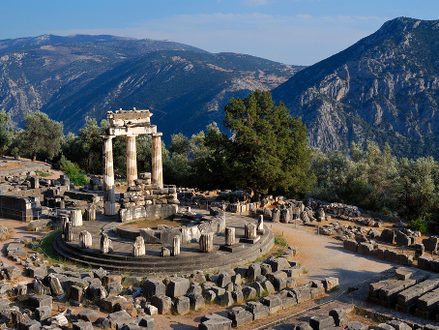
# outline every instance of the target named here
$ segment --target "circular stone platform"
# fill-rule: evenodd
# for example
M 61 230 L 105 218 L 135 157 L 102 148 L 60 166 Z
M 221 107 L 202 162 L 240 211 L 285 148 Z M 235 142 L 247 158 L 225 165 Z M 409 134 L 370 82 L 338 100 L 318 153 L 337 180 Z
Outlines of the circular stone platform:
M 82 227 L 75 228 L 74 238 L 72 242 L 65 242 L 60 234 L 54 241 L 53 246 L 57 253 L 66 259 L 96 268 L 101 267 L 122 272 L 141 273 L 174 273 L 178 272 L 187 273 L 197 270 L 207 270 L 231 268 L 243 263 L 252 261 L 269 251 L 274 243 L 274 236 L 271 230 L 265 225 L 265 233 L 256 244 L 239 243 L 239 239 L 244 236 L 244 223 L 249 222 L 257 223 L 255 219 L 230 213 L 226 213 L 227 226 L 235 227 L 237 244 L 233 248 L 233 252 L 220 250 L 220 246 L 224 244 L 225 239 L 223 234 L 214 235 L 214 251 L 210 253 L 204 253 L 200 251 L 198 242 L 193 242 L 181 245 L 181 254 L 177 256 L 160 257 L 161 244 L 145 244 L 146 250 L 146 255 L 141 257 L 132 257 L 132 248 L 133 240 L 117 236 L 117 230 L 113 230 L 120 226 L 121 222 L 102 221 L 84 222 Z M 112 242 L 113 252 L 103 255 L 100 250 L 100 233 L 103 231 L 107 233 Z M 78 242 L 79 231 L 86 230 L 92 234 L 93 240 L 92 248 L 80 248 Z

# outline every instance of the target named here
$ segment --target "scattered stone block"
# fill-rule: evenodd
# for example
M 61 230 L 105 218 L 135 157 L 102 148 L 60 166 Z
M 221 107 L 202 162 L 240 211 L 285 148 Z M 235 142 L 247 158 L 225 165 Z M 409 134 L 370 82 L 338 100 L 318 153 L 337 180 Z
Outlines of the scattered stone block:
M 218 286 L 223 288 L 230 283 L 231 283 L 232 280 L 230 274 L 226 272 L 221 272 L 218 277 L 217 282 Z
M 39 321 L 43 321 L 51 317 L 51 307 L 47 306 L 42 306 L 44 307 L 40 307 L 36 308 L 35 312 L 36 318 Z
M 155 279 L 148 279 L 144 282 L 143 289 L 143 296 L 149 299 L 154 296 L 158 296 L 163 295 L 166 293 L 166 287 L 162 281 Z
M 326 278 L 322 281 L 324 288 L 326 292 L 330 291 L 335 288 L 339 286 L 339 279 L 335 277 L 330 277 Z
M 249 322 L 253 321 L 253 316 L 251 312 L 247 311 L 245 308 L 238 306 L 240 307 L 234 307 L 229 311 L 228 312 L 228 318 L 232 320 L 232 327 L 237 327 Z
M 390 325 L 397 330 L 411 330 L 412 328 L 407 324 L 401 321 L 397 320 L 392 320 L 385 322 L 389 325 Z
M 99 319 L 100 317 L 100 315 L 95 311 L 90 309 L 87 309 L 80 311 L 77 316 L 79 319 L 93 323 Z
M 280 257 L 276 258 L 269 258 L 266 263 L 270 264 L 273 272 L 275 272 L 290 268 L 290 265 L 287 259 L 285 258 Z
M 261 265 L 257 263 L 254 263 L 249 266 L 247 271 L 246 274 L 247 278 L 251 281 L 255 281 L 257 277 L 257 276 L 261 275 Z
M 179 315 L 183 315 L 187 314 L 190 310 L 190 300 L 188 297 L 182 296 L 183 297 L 178 297 L 174 300 L 173 305 L 173 312 Z
M 210 289 L 203 292 L 203 296 L 206 301 L 206 302 L 211 303 L 209 302 L 214 302 L 216 298 L 216 292 Z
M 145 312 L 149 315 L 154 315 L 158 314 L 158 308 L 151 304 L 147 304 L 145 307 Z
M 251 312 L 253 316 L 253 320 L 256 320 L 264 317 L 268 315 L 269 313 L 269 308 L 258 301 L 251 301 L 247 303 L 246 308 L 249 312 Z
M 115 310 L 115 308 L 118 303 L 122 303 L 126 302 L 126 298 L 125 298 L 121 296 L 113 296 L 101 300 L 100 303 L 101 308 L 105 311 L 109 313 L 114 312 Z
M 201 322 L 198 329 L 201 330 L 227 330 L 231 328 L 232 320 L 229 319 L 218 314 L 213 313 L 204 316 L 201 318 Z
M 386 243 L 393 244 L 394 244 L 395 238 L 395 232 L 391 229 L 386 228 L 381 232 L 380 239 L 381 241 Z
M 343 247 L 348 250 L 353 252 L 357 252 L 358 247 L 358 243 L 354 240 L 348 239 L 343 241 Z
M 339 308 L 335 308 L 337 309 L 332 309 L 329 313 L 329 315 L 333 317 L 335 325 L 339 327 L 343 327 L 346 325 L 347 321 L 347 314 L 345 309 Z
M 263 297 L 260 301 L 261 303 L 269 308 L 269 313 L 271 314 L 275 313 L 281 309 L 282 307 L 282 302 L 281 298 L 277 295 L 268 295 L 270 296 Z
M 180 296 L 184 296 L 187 292 L 190 286 L 190 280 L 186 278 L 174 277 L 172 278 L 171 278 L 167 286 L 166 291 L 166 295 L 172 298 L 175 298 Z
M 138 324 L 143 329 L 150 330 L 154 330 L 154 319 L 146 315 L 142 315 L 144 316 L 141 316 L 139 321 Z
M 400 267 L 395 270 L 395 275 L 397 279 L 402 280 L 407 280 L 411 278 L 412 274 L 412 273 L 409 269 L 402 267 Z
M 159 315 L 160 314 L 167 314 L 171 312 L 172 302 L 171 298 L 165 295 L 161 295 L 157 296 L 153 296 L 151 299 L 151 304 L 158 308 Z
M 245 300 L 251 300 L 256 298 L 257 294 L 257 293 L 256 289 L 250 286 L 244 286 L 242 290 L 243 295 Z
M 436 252 L 438 248 L 438 237 L 432 236 L 428 238 L 422 240 L 422 242 L 425 248 L 425 251 L 432 252 Z
M 194 294 L 189 294 L 188 296 L 190 300 L 190 305 L 191 309 L 195 310 L 199 310 L 205 306 L 205 302 L 204 298 L 201 293 L 197 294 L 198 293 L 192 293 Z
M 221 306 L 229 307 L 233 305 L 234 301 L 233 297 L 231 292 L 227 291 L 222 294 L 217 296 L 218 301 Z
M 312 316 L 309 321 L 309 325 L 311 326 L 313 330 L 319 330 L 326 329 L 335 325 L 334 320 L 331 316 L 320 315 L 318 316 Z
M 121 310 L 121 311 L 114 312 L 109 314 L 107 318 L 109 322 L 110 327 L 122 328 L 123 325 L 131 323 L 132 320 L 132 316 L 128 314 L 125 310 Z
M 82 320 L 78 320 L 80 321 L 74 322 L 72 323 L 73 327 L 73 330 L 93 330 L 94 328 L 91 322 Z
M 243 293 L 241 289 L 235 289 L 232 293 L 233 298 L 236 304 L 240 304 L 244 302 L 244 297 Z

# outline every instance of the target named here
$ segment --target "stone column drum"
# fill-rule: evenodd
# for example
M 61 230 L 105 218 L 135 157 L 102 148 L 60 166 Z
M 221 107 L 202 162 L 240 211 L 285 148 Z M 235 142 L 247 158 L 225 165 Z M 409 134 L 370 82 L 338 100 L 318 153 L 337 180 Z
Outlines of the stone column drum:
M 134 182 L 137 178 L 137 159 L 136 140 L 136 136 L 128 135 L 126 137 L 126 155 L 127 177 L 127 186 L 131 186 L 135 185 L 135 182 Z
M 103 153 L 104 175 L 104 215 L 116 215 L 116 209 L 114 185 L 114 179 L 113 156 L 112 140 L 115 136 L 104 136 Z
M 259 215 L 259 217 L 257 227 L 257 233 L 261 235 L 263 235 L 265 231 L 264 228 L 264 217 L 263 215 Z
M 178 236 L 174 236 L 173 240 L 172 255 L 175 256 L 179 255 L 180 253 L 181 241 L 181 237 L 177 235 Z
M 70 215 L 70 221 L 73 227 L 79 227 L 83 225 L 82 216 L 81 210 L 77 209 L 73 209 L 75 210 L 71 210 Z
M 137 236 L 135 241 L 133 244 L 133 256 L 135 257 L 144 256 L 146 252 L 145 249 L 145 245 L 144 240 L 142 236 Z
M 233 227 L 226 227 L 225 230 L 225 245 L 227 246 L 231 246 L 235 244 L 236 243 L 235 234 L 235 228 Z
M 84 230 L 80 232 L 79 237 L 79 244 L 81 248 L 91 248 L 92 246 L 92 237 L 91 233 L 85 230 Z
M 256 224 L 250 223 L 246 223 L 245 226 L 245 238 L 249 239 L 253 239 L 257 237 L 257 228 Z
M 200 250 L 202 252 L 204 252 L 209 253 L 213 251 L 213 237 L 214 239 L 213 233 L 209 232 L 211 233 L 202 233 L 199 240 Z
M 65 233 L 65 241 L 68 242 L 72 242 L 74 239 L 74 234 L 73 227 L 71 222 L 67 222 L 66 224 Z
M 96 206 L 93 204 L 91 204 L 87 206 L 87 207 L 84 211 L 83 220 L 86 221 L 95 221 L 96 219 Z
M 152 184 L 158 185 L 161 188 L 163 188 L 163 181 L 162 158 L 162 150 L 161 139 L 162 133 L 153 133 L 152 136 L 152 174 Z
M 100 242 L 100 249 L 101 253 L 106 254 L 110 252 L 111 250 L 111 241 L 106 233 L 102 233 L 101 235 Z

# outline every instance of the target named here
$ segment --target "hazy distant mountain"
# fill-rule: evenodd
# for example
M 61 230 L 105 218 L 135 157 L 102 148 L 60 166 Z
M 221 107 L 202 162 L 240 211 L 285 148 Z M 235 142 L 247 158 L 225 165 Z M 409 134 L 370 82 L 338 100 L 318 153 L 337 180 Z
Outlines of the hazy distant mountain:
M 180 131 L 189 135 L 202 129 L 213 120 L 221 124 L 224 117 L 223 108 L 232 97 L 243 97 L 255 89 L 270 89 L 282 83 L 296 71 L 289 66 L 250 56 L 230 53 L 209 54 L 186 51 L 157 51 L 131 61 L 126 61 L 92 80 L 81 89 L 76 89 L 74 94 L 66 93 L 64 89 L 72 89 L 68 85 L 53 96 L 42 109 L 57 120 L 63 120 L 66 126 L 72 129 L 80 128 L 83 123 L 81 119 L 87 116 L 98 118 L 104 118 L 107 110 L 133 107 L 150 109 L 154 113 L 153 122 L 158 125 L 160 130 L 168 134 Z
M 76 130 L 84 124 L 85 116 L 92 116 L 98 119 L 104 118 L 107 111 L 121 108 L 148 108 L 154 112 L 153 121 L 166 133 L 182 132 L 190 134 L 205 126 L 212 119 L 222 122 L 222 107 L 233 96 L 244 96 L 255 89 L 270 89 L 287 80 L 301 68 L 282 64 L 246 55 L 227 53 L 213 54 L 194 47 L 174 42 L 130 39 L 111 36 L 98 36 L 80 35 L 69 37 L 46 35 L 40 37 L 0 40 L 0 107 L 9 111 L 15 123 L 19 123 L 27 111 L 41 110 L 47 112 L 52 118 L 63 121 L 67 130 Z
M 363 142 L 368 139 L 375 140 L 382 144 L 388 141 L 397 154 L 403 156 L 433 154 L 438 156 L 439 128 L 438 104 L 439 98 L 439 21 L 426 21 L 408 18 L 398 18 L 387 22 L 375 33 L 365 38 L 343 51 L 301 71 L 273 91 L 274 98 L 283 101 L 291 110 L 293 114 L 301 116 L 309 129 L 310 143 L 324 150 L 337 149 L 347 149 L 352 141 Z

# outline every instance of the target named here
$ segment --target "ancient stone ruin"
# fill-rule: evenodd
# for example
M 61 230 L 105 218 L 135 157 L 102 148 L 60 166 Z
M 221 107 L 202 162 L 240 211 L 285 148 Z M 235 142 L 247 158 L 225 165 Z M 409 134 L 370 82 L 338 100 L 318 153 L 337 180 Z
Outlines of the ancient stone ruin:
M 119 110 L 114 113 L 110 111 L 106 114 L 110 124 L 107 135 L 103 136 L 104 142 L 103 146 L 104 180 L 104 214 L 111 216 L 116 214 L 116 203 L 113 162 L 112 139 L 118 136 L 126 136 L 127 192 L 121 194 L 121 207 L 119 211 L 120 221 L 127 222 L 139 219 L 156 219 L 169 217 L 177 212 L 179 203 L 175 186 L 165 187 L 163 183 L 162 152 L 161 133 L 157 132 L 157 126 L 151 125 L 150 118 L 153 114 L 148 110 L 134 110 Z M 141 173 L 138 178 L 137 160 L 136 137 L 142 135 L 152 135 L 152 173 Z

